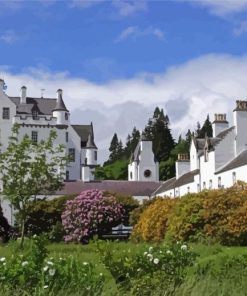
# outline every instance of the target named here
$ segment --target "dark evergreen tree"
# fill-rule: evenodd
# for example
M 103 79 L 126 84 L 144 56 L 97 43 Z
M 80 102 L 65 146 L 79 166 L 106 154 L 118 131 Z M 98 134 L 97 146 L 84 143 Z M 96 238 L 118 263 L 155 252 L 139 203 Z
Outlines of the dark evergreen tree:
M 209 115 L 207 115 L 207 117 L 202 127 L 199 132 L 197 137 L 200 138 L 205 138 L 206 134 L 208 137 L 212 137 L 213 135 L 213 133 L 212 124 L 210 120 Z
M 110 151 L 109 160 L 111 162 L 115 160 L 117 156 L 118 152 L 119 144 L 118 137 L 116 133 L 114 133 L 113 137 L 110 144 L 109 151 Z

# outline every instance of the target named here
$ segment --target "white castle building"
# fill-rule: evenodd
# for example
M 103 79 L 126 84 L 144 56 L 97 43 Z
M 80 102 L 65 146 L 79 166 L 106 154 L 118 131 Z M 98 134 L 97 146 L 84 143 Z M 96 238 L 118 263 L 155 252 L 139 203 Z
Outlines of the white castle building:
M 159 180 L 159 164 L 155 159 L 154 152 L 153 154 L 152 147 L 152 141 L 148 141 L 144 136 L 143 133 L 141 137 L 141 138 L 134 152 L 131 156 L 130 163 L 128 166 L 128 180 L 131 181 L 149 181 L 158 182 Z
M 190 155 L 179 155 L 176 164 L 176 177 L 165 181 L 153 194 L 153 196 L 159 196 L 178 197 L 190 192 L 200 192 L 200 191 L 232 186 L 238 180 L 247 182 L 247 101 L 236 101 L 236 107 L 233 111 L 233 126 L 229 127 L 225 114 L 215 114 L 215 119 L 212 124 L 213 128 L 213 138 L 205 137 L 205 139 L 197 139 L 193 137 L 190 146 Z
M 47 139 L 51 130 L 56 130 L 57 137 L 54 144 L 61 144 L 66 148 L 66 153 L 70 155 L 71 160 L 66 169 L 66 180 L 81 180 L 88 182 L 94 179 L 94 171 L 97 164 L 97 148 L 94 141 L 94 136 L 93 125 L 72 125 L 70 122 L 70 114 L 63 100 L 63 93 L 61 89 L 57 90 L 57 98 L 47 98 L 41 97 L 37 98 L 27 96 L 27 89 L 24 85 L 21 89 L 20 96 L 15 97 L 11 97 L 6 94 L 4 90 L 4 81 L 0 78 L 0 135 L 1 151 L 4 151 L 7 147 L 12 128 L 15 123 L 20 125 L 19 134 L 20 139 L 26 134 L 35 142 Z

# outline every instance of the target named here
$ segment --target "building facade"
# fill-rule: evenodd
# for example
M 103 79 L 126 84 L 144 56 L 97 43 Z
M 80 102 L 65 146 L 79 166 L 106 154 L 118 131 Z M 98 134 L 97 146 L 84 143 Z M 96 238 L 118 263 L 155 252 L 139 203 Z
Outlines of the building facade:
M 213 128 L 213 137 L 209 138 L 207 136 L 203 139 L 192 137 L 190 148 L 190 155 L 179 155 L 176 164 L 176 177 L 166 181 L 153 193 L 153 196 L 161 196 L 176 197 L 184 195 L 191 192 L 198 192 L 205 190 L 230 187 L 235 184 L 237 180 L 239 180 L 247 182 L 247 101 L 236 101 L 236 106 L 233 112 L 233 126 L 229 127 L 228 121 L 226 119 L 226 114 L 215 114 L 215 119 L 212 124 Z
M 130 163 L 128 166 L 128 180 L 131 181 L 149 181 L 158 182 L 159 180 L 159 164 L 155 159 L 154 154 L 152 150 L 152 141 L 149 141 L 142 135 L 140 140 L 134 152 L 131 156 Z
M 11 134 L 11 129 L 16 122 L 20 127 L 18 137 L 21 139 L 24 135 L 28 135 L 35 143 L 47 139 L 51 130 L 55 130 L 57 135 L 54 145 L 63 145 L 66 153 L 70 155 L 70 162 L 66 169 L 65 180 L 81 180 L 88 182 L 94 180 L 94 170 L 97 163 L 97 148 L 94 141 L 94 133 L 92 123 L 88 125 L 74 125 L 70 123 L 70 113 L 63 100 L 63 92 L 61 89 L 57 90 L 57 98 L 43 98 L 45 97 L 36 98 L 27 96 L 27 89 L 24 85 L 21 89 L 20 96 L 15 97 L 11 97 L 6 94 L 4 90 L 4 81 L 0 78 L 0 135 L 1 151 L 4 151 L 8 145 L 8 140 Z

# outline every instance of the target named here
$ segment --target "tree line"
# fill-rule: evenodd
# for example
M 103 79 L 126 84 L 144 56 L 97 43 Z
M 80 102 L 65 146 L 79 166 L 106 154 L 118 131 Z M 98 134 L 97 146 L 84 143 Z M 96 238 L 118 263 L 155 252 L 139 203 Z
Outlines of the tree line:
M 159 163 L 160 177 L 161 180 L 166 180 L 175 176 L 175 163 L 178 154 L 189 154 L 190 143 L 192 136 L 199 138 L 204 138 L 205 136 L 212 137 L 212 124 L 208 114 L 202 126 L 197 122 L 196 128 L 194 131 L 188 130 L 184 138 L 181 134 L 176 142 L 175 140 L 170 127 L 170 121 L 168 115 L 164 114 L 164 110 L 156 107 L 151 118 L 149 119 L 142 132 L 143 136 L 148 140 L 152 141 L 155 158 Z M 140 140 L 141 133 L 135 126 L 131 132 L 127 137 L 125 145 L 115 132 L 113 136 L 109 148 L 109 158 L 103 165 L 103 166 L 96 169 L 96 178 L 101 179 L 127 179 L 127 165 L 131 156 Z M 116 173 L 120 171 L 120 174 Z

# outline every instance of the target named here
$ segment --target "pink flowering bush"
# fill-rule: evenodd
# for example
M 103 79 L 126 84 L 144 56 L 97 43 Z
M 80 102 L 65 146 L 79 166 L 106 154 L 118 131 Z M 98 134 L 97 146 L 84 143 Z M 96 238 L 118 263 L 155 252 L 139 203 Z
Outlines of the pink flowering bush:
M 124 210 L 121 204 L 117 203 L 114 196 L 104 196 L 102 191 L 96 190 L 88 190 L 82 192 L 76 198 L 72 200 L 68 200 L 66 204 L 65 210 L 62 215 L 62 221 L 64 228 L 66 232 L 65 241 L 68 242 L 74 241 L 75 242 L 87 242 L 92 236 L 96 234 L 100 237 L 101 235 L 110 231 L 112 227 L 116 226 L 121 223 L 124 216 Z

